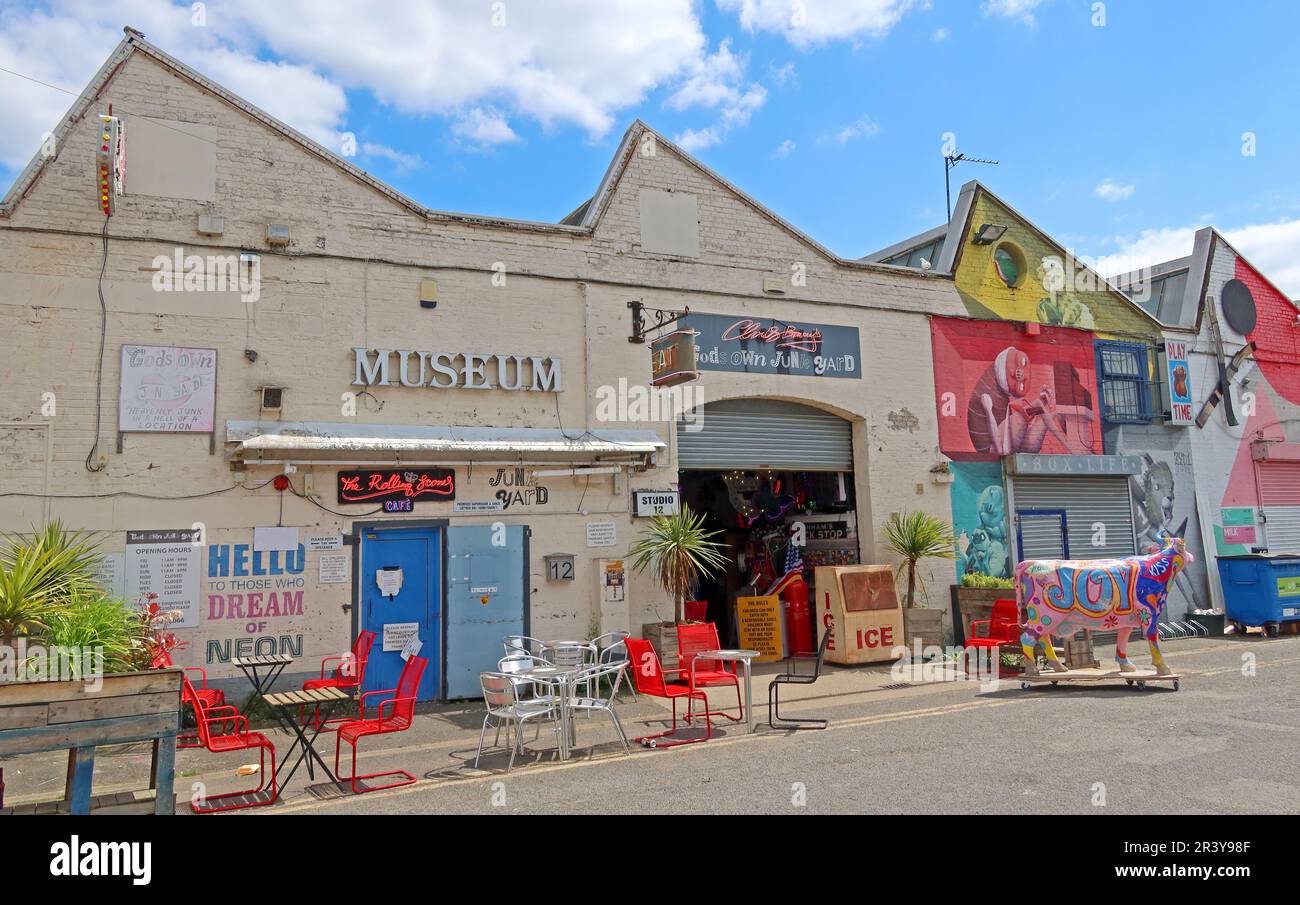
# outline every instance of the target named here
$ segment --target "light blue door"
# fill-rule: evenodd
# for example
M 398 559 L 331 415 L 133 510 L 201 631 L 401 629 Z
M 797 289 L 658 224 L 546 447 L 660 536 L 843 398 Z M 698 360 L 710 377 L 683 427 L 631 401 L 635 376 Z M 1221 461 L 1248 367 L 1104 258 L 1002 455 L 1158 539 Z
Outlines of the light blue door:
M 480 696 L 479 673 L 496 669 L 497 662 L 503 655 L 502 639 L 507 634 L 526 634 L 528 537 L 524 526 L 456 526 L 448 528 L 447 593 L 446 698 L 453 699 Z
M 370 654 L 362 691 L 396 688 L 404 663 L 398 650 L 383 650 L 386 625 L 389 629 L 390 647 L 396 643 L 396 639 L 413 629 L 422 643 L 419 655 L 429 660 L 419 687 L 419 701 L 437 699 L 441 685 L 442 615 L 442 529 L 437 527 L 410 527 L 406 528 L 368 528 L 362 535 L 359 593 L 361 604 L 360 625 L 378 635 Z M 388 579 L 400 571 L 400 588 L 392 595 L 383 592 L 377 573 L 383 571 Z

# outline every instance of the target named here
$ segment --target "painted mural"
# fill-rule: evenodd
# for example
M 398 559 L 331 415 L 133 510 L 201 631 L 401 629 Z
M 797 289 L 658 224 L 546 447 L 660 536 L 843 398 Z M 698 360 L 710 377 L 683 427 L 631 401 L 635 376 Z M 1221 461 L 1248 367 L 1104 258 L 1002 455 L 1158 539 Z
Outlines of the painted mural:
M 976 194 L 967 228 L 968 238 L 984 224 L 1006 225 L 1007 229 L 996 242 L 980 246 L 968 241 L 963 245 L 955 274 L 955 285 L 971 316 L 1127 334 L 1151 334 L 1154 324 L 1065 249 L 1052 242 L 982 188 Z
M 973 573 L 1001 578 L 1011 578 L 1011 543 L 1007 536 L 1007 497 L 1002 485 L 1002 466 L 996 462 L 953 462 L 952 515 L 953 533 L 957 538 L 957 577 Z
M 1207 608 L 1211 605 L 1206 589 L 1206 566 L 1196 504 L 1196 485 L 1192 454 L 1190 428 L 1171 428 L 1156 424 L 1116 426 L 1106 431 L 1107 448 L 1119 454 L 1140 456 L 1144 462 L 1142 472 L 1130 477 L 1130 493 L 1138 553 L 1147 553 L 1160 547 L 1162 534 L 1183 538 L 1195 558 L 1171 583 L 1166 613 L 1175 620 L 1190 610 Z
M 932 341 L 941 451 L 957 461 L 991 461 L 1012 453 L 1099 454 L 1103 452 L 1100 421 L 1096 406 L 1093 335 L 1082 331 L 1041 327 L 1040 336 L 1029 336 L 1012 323 L 933 318 Z
M 1239 424 L 1229 425 L 1225 402 L 1216 406 L 1197 437 L 1197 460 L 1210 466 L 1197 470 L 1211 506 L 1216 549 L 1223 555 L 1247 553 L 1254 547 L 1268 546 L 1278 552 L 1261 520 L 1259 468 L 1253 447 L 1268 450 L 1269 457 L 1300 456 L 1300 328 L 1296 328 L 1297 308 L 1216 234 L 1205 295 L 1206 304 L 1214 304 L 1224 347 L 1223 359 L 1219 359 L 1209 331 L 1203 328 L 1198 346 L 1205 360 L 1206 377 L 1196 386 L 1196 411 L 1212 397 L 1220 361 L 1230 358 L 1247 343 L 1254 344 L 1248 360 L 1232 377 L 1232 407 Z

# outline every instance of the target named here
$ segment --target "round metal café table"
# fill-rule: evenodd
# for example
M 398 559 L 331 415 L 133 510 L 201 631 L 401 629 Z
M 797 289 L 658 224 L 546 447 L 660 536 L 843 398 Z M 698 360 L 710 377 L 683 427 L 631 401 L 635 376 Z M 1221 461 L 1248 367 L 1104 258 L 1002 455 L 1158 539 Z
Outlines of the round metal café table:
M 695 667 L 700 659 L 740 663 L 744 673 L 746 723 L 750 733 L 754 732 L 755 726 L 752 703 L 752 674 L 751 661 L 760 656 L 762 652 L 746 649 L 720 649 L 701 651 L 695 655 L 691 662 L 691 684 L 694 688 L 695 678 Z

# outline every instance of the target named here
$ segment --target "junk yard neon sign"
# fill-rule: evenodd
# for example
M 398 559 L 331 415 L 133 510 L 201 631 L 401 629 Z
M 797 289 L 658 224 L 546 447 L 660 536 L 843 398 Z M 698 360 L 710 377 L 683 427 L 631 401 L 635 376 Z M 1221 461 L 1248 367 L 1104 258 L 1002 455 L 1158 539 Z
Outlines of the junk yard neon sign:
M 353 386 L 385 386 L 424 387 L 438 389 L 497 389 L 513 391 L 557 392 L 562 390 L 561 361 L 552 357 L 454 352 L 354 348 L 355 368 Z

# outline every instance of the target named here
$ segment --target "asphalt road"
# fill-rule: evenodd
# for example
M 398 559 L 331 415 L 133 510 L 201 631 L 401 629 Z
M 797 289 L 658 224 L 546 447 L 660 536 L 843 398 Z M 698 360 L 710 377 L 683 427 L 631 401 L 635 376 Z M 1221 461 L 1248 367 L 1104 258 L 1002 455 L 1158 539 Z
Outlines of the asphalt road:
M 283 813 L 855 813 L 1300 813 L 1300 639 L 1251 637 L 1169 642 L 1164 649 L 1174 669 L 1185 676 L 1177 693 L 1166 686 L 1138 692 L 1123 685 L 1046 687 L 1025 691 L 1014 681 L 982 695 L 972 683 L 925 684 L 823 709 L 833 724 L 825 731 L 747 734 L 732 727 L 712 742 L 669 750 L 636 749 L 627 757 L 608 748 L 593 760 L 533 765 L 512 772 L 462 778 L 431 777 L 413 786 L 336 801 L 304 801 L 276 811 Z

